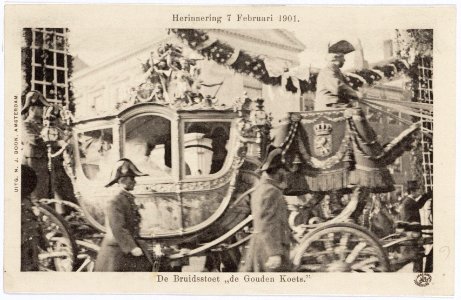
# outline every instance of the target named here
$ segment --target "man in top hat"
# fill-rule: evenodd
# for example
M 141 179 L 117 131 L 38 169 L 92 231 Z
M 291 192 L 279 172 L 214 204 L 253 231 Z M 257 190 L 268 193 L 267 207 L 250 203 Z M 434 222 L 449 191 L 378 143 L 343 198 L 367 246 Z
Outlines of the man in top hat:
M 345 61 L 344 55 L 354 51 L 355 49 L 352 44 L 344 40 L 339 41 L 334 43 L 330 43 L 328 47 L 327 62 L 328 62 L 327 66 L 320 71 L 317 78 L 317 87 L 316 98 L 314 102 L 314 110 L 326 110 L 351 106 L 351 100 L 356 100 L 362 97 L 361 93 L 354 90 L 348 85 L 345 78 L 340 69 L 344 65 Z
M 424 206 L 427 201 L 432 198 L 431 192 L 424 195 L 420 195 L 417 181 L 408 181 L 406 190 L 407 194 L 403 199 L 399 211 L 400 217 L 400 221 L 411 223 L 421 223 L 420 211 Z
M 31 198 L 36 200 L 49 197 L 49 177 L 47 151 L 47 147 L 40 134 L 43 128 L 43 108 L 52 106 L 44 97 L 42 94 L 36 91 L 32 91 L 26 94 L 25 101 L 21 113 L 25 118 L 22 124 L 22 163 L 30 167 L 35 171 L 37 178 L 37 182 L 35 190 L 31 194 Z
M 259 183 L 251 198 L 251 209 L 253 217 L 253 224 L 254 230 L 250 244 L 249 250 L 245 265 L 242 271 L 247 272 L 281 272 L 290 270 L 290 261 L 289 257 L 290 245 L 290 230 L 288 222 L 288 213 L 287 204 L 283 195 L 283 191 L 286 187 L 285 180 L 287 172 L 282 161 L 282 151 L 279 147 L 270 151 L 265 162 L 261 168 L 263 174 Z
M 111 175 L 110 181 L 105 187 L 109 187 L 118 182 L 119 189 L 107 205 L 106 216 L 106 225 L 107 231 L 98 254 L 95 266 L 95 271 L 106 272 L 148 272 L 152 270 L 152 265 L 141 249 L 135 238 L 139 233 L 140 215 L 137 207 L 134 201 L 135 197 L 131 192 L 134 188 L 136 184 L 135 177 L 148 175 L 143 173 L 128 159 L 121 159 L 116 164 Z

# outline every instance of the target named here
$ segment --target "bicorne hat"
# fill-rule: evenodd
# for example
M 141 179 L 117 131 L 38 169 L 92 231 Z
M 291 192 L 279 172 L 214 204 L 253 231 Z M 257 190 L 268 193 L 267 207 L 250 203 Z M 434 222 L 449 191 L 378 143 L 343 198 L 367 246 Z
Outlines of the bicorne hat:
M 328 53 L 339 54 L 344 54 L 344 55 L 352 52 L 356 50 L 355 49 L 353 45 L 349 42 L 345 40 L 340 40 L 338 41 L 330 42 L 328 45 Z
M 116 162 L 113 170 L 112 171 L 109 183 L 104 186 L 108 187 L 112 185 L 117 182 L 120 178 L 125 177 L 129 177 L 148 176 L 148 174 L 142 173 L 134 164 L 131 160 L 124 158 L 123 158 Z
M 49 107 L 52 106 L 40 92 L 33 90 L 29 92 L 28 92 L 25 97 L 25 102 L 21 111 L 21 115 L 27 113 L 30 107 L 33 106 Z

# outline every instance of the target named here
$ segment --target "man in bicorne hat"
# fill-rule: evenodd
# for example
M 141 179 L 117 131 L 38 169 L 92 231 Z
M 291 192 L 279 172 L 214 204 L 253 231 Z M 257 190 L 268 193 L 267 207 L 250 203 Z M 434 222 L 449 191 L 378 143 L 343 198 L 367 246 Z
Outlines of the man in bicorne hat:
M 327 110 L 336 108 L 351 107 L 351 100 L 356 100 L 362 97 L 361 93 L 354 90 L 347 84 L 345 76 L 341 72 L 340 68 L 342 68 L 345 62 L 344 55 L 354 51 L 355 49 L 352 44 L 344 40 L 339 41 L 334 43 L 330 43 L 328 47 L 327 62 L 328 62 L 327 66 L 320 71 L 317 78 L 317 87 L 316 98 L 314 102 L 314 110 Z
M 98 254 L 95 266 L 95 271 L 106 272 L 148 272 L 152 270 L 152 265 L 135 239 L 139 234 L 140 215 L 137 207 L 134 201 L 135 197 L 131 192 L 134 188 L 136 184 L 135 177 L 148 175 L 143 173 L 128 159 L 121 159 L 116 164 L 112 172 L 110 181 L 105 187 L 109 187 L 118 182 L 119 190 L 107 204 L 106 217 L 106 225 L 107 231 Z
M 25 101 L 21 113 L 25 118 L 22 124 L 22 163 L 33 169 L 37 177 L 37 182 L 36 187 L 31 194 L 31 199 L 36 200 L 49 197 L 49 178 L 47 148 L 46 144 L 40 135 L 43 128 L 43 108 L 52 106 L 44 97 L 42 94 L 36 91 L 31 91 L 26 94 Z
M 270 151 L 265 162 L 261 168 L 263 174 L 259 183 L 251 198 L 251 208 L 253 219 L 253 225 L 254 231 L 250 243 L 248 255 L 242 272 L 281 272 L 290 270 L 291 263 L 289 258 L 290 244 L 290 228 L 288 222 L 288 213 L 287 204 L 283 195 L 283 191 L 286 187 L 285 180 L 287 172 L 282 161 L 282 151 L 279 147 Z

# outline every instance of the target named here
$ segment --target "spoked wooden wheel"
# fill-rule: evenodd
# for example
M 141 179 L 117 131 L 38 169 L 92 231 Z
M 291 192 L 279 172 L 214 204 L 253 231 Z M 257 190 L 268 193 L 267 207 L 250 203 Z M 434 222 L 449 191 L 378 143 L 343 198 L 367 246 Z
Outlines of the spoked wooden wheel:
M 38 218 L 42 235 L 41 238 L 39 258 L 40 271 L 48 271 L 69 272 L 73 271 L 76 258 L 77 245 L 70 233 L 62 217 L 46 205 L 37 205 L 35 208 L 35 212 Z
M 333 224 L 318 228 L 305 236 L 296 250 L 293 260 L 295 271 L 302 272 L 385 272 L 389 271 L 389 262 L 386 252 L 383 248 L 374 234 L 362 227 L 355 224 L 343 223 Z

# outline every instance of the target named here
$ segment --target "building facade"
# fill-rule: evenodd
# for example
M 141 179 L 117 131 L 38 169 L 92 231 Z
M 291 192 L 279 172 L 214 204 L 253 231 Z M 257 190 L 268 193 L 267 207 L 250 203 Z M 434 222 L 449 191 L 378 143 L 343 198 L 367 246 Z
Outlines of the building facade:
M 293 99 L 289 105 L 273 93 L 273 88 L 265 86 L 259 81 L 252 77 L 240 74 L 223 65 L 219 65 L 203 57 L 186 46 L 174 36 L 165 33 L 164 37 L 158 40 L 146 43 L 144 46 L 107 60 L 97 65 L 82 69 L 75 73 L 72 79 L 75 92 L 76 104 L 76 119 L 107 114 L 114 110 L 121 103 L 129 98 L 131 89 L 141 84 L 145 78 L 142 65 L 160 45 L 169 43 L 181 45 L 184 54 L 197 60 L 197 66 L 200 70 L 201 93 L 215 97 L 220 103 L 231 104 L 239 97 L 246 95 L 253 99 L 262 98 L 266 100 L 265 106 L 268 111 L 276 113 L 300 109 L 299 95 L 293 97 L 291 93 L 284 91 L 286 96 Z M 288 68 L 299 65 L 298 54 L 304 50 L 304 45 L 295 38 L 293 34 L 285 30 L 230 30 L 212 29 L 207 31 L 210 37 L 216 38 L 233 46 L 255 55 L 259 55 L 277 65 Z

